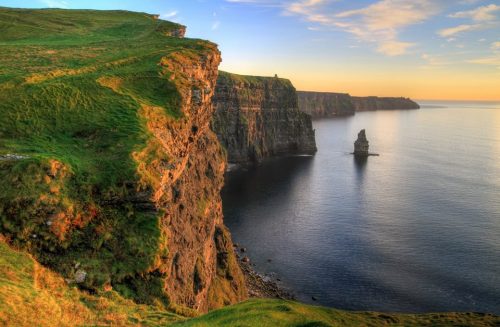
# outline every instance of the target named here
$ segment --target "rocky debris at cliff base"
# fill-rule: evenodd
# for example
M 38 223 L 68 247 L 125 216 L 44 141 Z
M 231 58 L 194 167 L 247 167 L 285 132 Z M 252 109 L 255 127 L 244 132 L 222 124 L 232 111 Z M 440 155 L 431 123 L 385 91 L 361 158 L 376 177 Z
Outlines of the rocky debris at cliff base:
M 354 150 L 353 154 L 357 157 L 378 156 L 380 156 L 378 154 L 374 153 L 369 153 L 369 143 L 367 139 L 365 129 L 363 129 L 358 133 L 358 137 L 357 139 L 354 143 Z
M 274 298 L 288 300 L 295 300 L 295 295 L 281 287 L 276 281 L 281 281 L 277 277 L 275 282 L 272 277 L 259 274 L 254 270 L 250 264 L 246 263 L 245 264 L 241 258 L 238 261 L 240 267 L 244 274 L 249 297 L 256 298 Z

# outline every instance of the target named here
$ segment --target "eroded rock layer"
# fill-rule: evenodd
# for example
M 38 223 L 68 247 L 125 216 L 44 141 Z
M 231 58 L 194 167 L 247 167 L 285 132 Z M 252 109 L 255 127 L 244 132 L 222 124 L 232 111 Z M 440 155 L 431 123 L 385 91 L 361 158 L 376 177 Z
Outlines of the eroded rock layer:
M 222 144 L 226 148 L 228 155 L 228 161 L 234 163 L 242 163 L 257 162 L 266 157 L 290 154 L 314 154 L 316 150 L 315 137 L 310 116 L 299 111 L 296 91 L 290 81 L 285 79 L 266 77 L 244 76 L 220 72 L 213 101 L 216 109 L 212 124 L 213 128 Z

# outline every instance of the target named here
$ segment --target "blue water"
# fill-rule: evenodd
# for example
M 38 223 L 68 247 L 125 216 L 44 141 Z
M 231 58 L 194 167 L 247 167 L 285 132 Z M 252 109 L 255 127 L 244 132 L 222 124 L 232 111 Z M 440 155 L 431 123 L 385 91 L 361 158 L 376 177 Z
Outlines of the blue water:
M 313 121 L 319 150 L 315 157 L 290 157 L 270 160 L 256 168 L 229 172 L 223 194 L 225 221 L 231 231 L 235 242 L 245 246 L 256 270 L 280 279 L 283 286 L 292 290 L 299 300 L 344 309 L 407 312 L 451 311 L 476 311 L 500 314 L 500 104 L 483 103 L 423 102 L 422 110 L 363 112 L 353 117 Z M 379 153 L 380 157 L 369 157 L 366 162 L 356 162 L 350 153 L 358 132 L 362 127 L 366 129 L 371 151 Z

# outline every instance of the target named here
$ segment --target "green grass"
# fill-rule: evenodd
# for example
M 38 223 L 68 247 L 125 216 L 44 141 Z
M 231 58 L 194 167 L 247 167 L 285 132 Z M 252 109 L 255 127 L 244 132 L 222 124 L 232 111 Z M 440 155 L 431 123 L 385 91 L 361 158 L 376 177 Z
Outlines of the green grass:
M 387 314 L 368 312 L 351 312 L 306 305 L 290 301 L 264 299 L 252 300 L 217 310 L 196 318 L 188 319 L 166 311 L 163 306 L 141 305 L 125 299 L 119 294 L 112 290 L 101 291 L 92 295 L 67 285 L 61 277 L 38 264 L 30 255 L 11 248 L 0 238 L 0 324 L 14 326 L 87 326 L 94 325 L 187 326 L 205 327 L 220 326 L 278 327 L 283 326 L 312 326 L 316 327 L 327 326 L 499 326 L 500 317 L 475 313 L 436 313 L 420 315 L 398 314 Z
M 240 304 L 224 308 L 187 321 L 175 323 L 174 326 L 191 326 L 195 327 L 228 326 L 248 326 L 271 327 L 288 326 L 303 327 L 342 326 L 463 326 L 498 326 L 500 318 L 495 316 L 476 313 L 436 313 L 420 315 L 402 314 L 386 314 L 370 312 L 351 312 L 306 305 L 290 301 L 263 299 L 250 300 Z
M 238 83 L 244 84 L 248 86 L 258 87 L 262 87 L 270 81 L 271 77 L 256 76 L 246 75 L 242 75 L 220 71 L 219 72 L 218 83 L 225 85 L 232 85 Z M 279 78 L 274 78 L 275 82 L 287 87 L 294 87 L 289 79 Z
M 140 305 L 125 299 L 115 292 L 110 290 L 91 295 L 80 291 L 74 287 L 69 287 L 61 277 L 40 265 L 27 254 L 12 249 L 0 238 L 0 325 L 11 326 L 84 326 L 97 325 L 101 326 L 116 325 L 133 325 L 164 326 L 176 321 L 186 319 L 154 306 Z
M 146 124 L 148 118 L 141 114 L 143 106 L 155 106 L 155 114 L 172 119 L 182 119 L 180 88 L 184 82 L 179 73 L 175 79 L 166 64 L 171 56 L 194 60 L 214 51 L 216 46 L 206 41 L 170 37 L 166 34 L 183 26 L 157 19 L 150 14 L 121 11 L 69 10 L 52 9 L 36 10 L 0 8 L 0 141 L 0 219 L 0 233 L 7 235 L 13 244 L 28 249 L 41 262 L 66 276 L 71 276 L 73 263 L 78 261 L 89 274 L 84 286 L 95 290 L 111 283 L 124 294 L 144 302 L 150 302 L 157 298 L 167 304 L 168 300 L 159 293 L 161 276 L 156 278 L 157 290 L 143 284 L 150 279 L 144 271 L 151 271 L 162 242 L 158 214 L 143 210 L 124 200 L 136 195 L 138 190 L 148 191 L 154 187 L 146 170 L 137 167 L 158 159 L 169 161 L 166 157 L 158 158 L 157 146 Z M 8 154 L 23 155 L 22 160 L 1 160 L 1 156 Z M 133 156 L 145 151 L 147 155 Z

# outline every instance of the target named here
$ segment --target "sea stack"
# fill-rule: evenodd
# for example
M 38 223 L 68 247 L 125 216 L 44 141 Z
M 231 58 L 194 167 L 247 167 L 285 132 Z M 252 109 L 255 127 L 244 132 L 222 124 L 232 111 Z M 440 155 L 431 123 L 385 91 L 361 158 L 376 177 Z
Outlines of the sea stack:
M 364 129 L 358 133 L 358 137 L 356 141 L 354 143 L 354 155 L 360 157 L 365 157 L 369 156 L 369 151 L 368 153 L 369 147 L 369 143 L 366 137 L 366 134 Z

